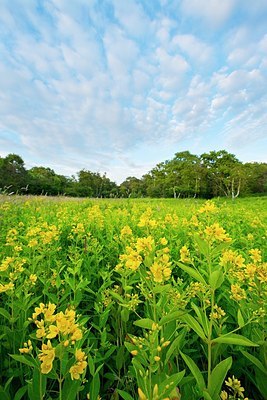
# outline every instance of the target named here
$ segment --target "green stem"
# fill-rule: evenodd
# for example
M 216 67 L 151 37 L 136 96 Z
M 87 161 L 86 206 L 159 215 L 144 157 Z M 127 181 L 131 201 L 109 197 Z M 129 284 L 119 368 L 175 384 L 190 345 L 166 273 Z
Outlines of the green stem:
M 211 314 L 209 327 L 208 338 L 207 345 L 208 343 L 208 388 L 210 387 L 211 379 L 212 358 L 212 339 L 213 321 L 213 315 L 215 298 L 215 293 L 213 289 L 211 289 Z

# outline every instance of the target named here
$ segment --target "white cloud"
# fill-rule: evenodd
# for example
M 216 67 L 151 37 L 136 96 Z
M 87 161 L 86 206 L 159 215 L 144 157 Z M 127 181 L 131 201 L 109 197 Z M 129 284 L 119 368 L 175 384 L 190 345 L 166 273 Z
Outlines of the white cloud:
M 113 0 L 113 4 L 116 17 L 127 33 L 131 36 L 135 37 L 139 37 L 146 36 L 150 27 L 150 21 L 147 15 L 145 14 L 141 3 L 137 4 L 134 0 L 123 1 L 119 0 Z
M 211 45 L 209 46 L 191 34 L 185 34 L 181 35 L 175 35 L 172 40 L 172 44 L 179 47 L 184 53 L 188 55 L 193 62 L 207 64 L 211 61 L 212 53 Z
M 186 15 L 203 19 L 207 23 L 211 26 L 216 27 L 220 26 L 227 21 L 230 17 L 232 13 L 235 6 L 236 2 L 235 0 L 223 0 L 225 1 L 217 0 L 182 0 L 182 10 Z

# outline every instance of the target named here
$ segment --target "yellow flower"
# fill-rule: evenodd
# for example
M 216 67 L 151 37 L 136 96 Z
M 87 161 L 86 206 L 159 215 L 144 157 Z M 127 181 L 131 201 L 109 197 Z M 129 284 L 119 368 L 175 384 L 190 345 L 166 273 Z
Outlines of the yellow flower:
M 132 229 L 127 225 L 125 226 L 121 229 L 120 236 L 122 239 L 125 236 L 131 236 L 132 234 Z
M 232 284 L 231 287 L 231 295 L 230 297 L 237 301 L 240 301 L 246 298 L 246 294 L 245 290 L 241 288 L 238 284 Z
M 228 395 L 226 391 L 222 391 L 220 395 L 220 398 L 223 400 L 227 400 L 228 399 Z
M 160 244 L 164 246 L 166 246 L 168 242 L 166 238 L 164 237 L 160 239 Z
M 51 371 L 53 364 L 53 363 L 55 356 L 55 349 L 53 348 L 50 340 L 48 340 L 47 344 L 42 343 L 42 351 L 38 356 L 41 362 L 41 373 L 46 374 L 47 374 Z
M 50 325 L 49 328 L 49 333 L 45 336 L 49 339 L 55 338 L 59 333 L 59 329 L 58 327 L 54 325 Z
M 30 281 L 34 286 L 37 280 L 37 276 L 35 274 L 31 274 L 29 278 Z
M 215 204 L 210 200 L 209 200 L 205 202 L 204 206 L 203 206 L 197 211 L 200 213 L 212 213 L 217 211 L 217 208 Z
M 170 279 L 171 275 L 171 271 L 172 272 L 168 265 L 171 264 L 167 262 L 167 259 L 162 259 L 162 258 L 157 261 L 154 262 L 150 268 L 150 271 L 152 275 L 154 282 L 161 283 L 165 281 Z
M 234 393 L 243 398 L 244 397 L 243 393 L 245 389 L 241 386 L 241 382 L 233 376 L 232 377 L 231 379 L 230 376 L 226 382 L 225 380 L 225 384 L 232 389 L 233 389 Z
M 257 249 L 251 249 L 249 252 L 250 256 L 254 263 L 256 263 L 261 262 L 262 258 L 261 256 L 261 252 L 260 250 L 256 248 Z
M 190 263 L 191 261 L 190 253 L 188 247 L 184 245 L 180 250 L 180 261 L 184 263 Z
M 3 293 L 9 291 L 7 290 L 12 290 L 14 288 L 14 284 L 11 282 L 7 284 L 2 285 L 4 284 L 0 284 L 0 293 Z
M 214 223 L 214 224 L 205 228 L 204 232 L 209 240 L 213 241 L 216 240 L 220 241 L 229 242 L 231 241 L 231 239 L 226 232 L 218 223 Z
M 15 259 L 12 257 L 6 257 L 2 262 L 0 268 L 0 272 L 2 272 L 6 271 L 11 263 L 14 262 Z
M 49 302 L 48 306 L 43 310 L 44 318 L 46 322 L 51 322 L 55 321 L 56 317 L 54 314 L 56 307 L 56 305 Z
M 32 315 L 32 319 L 35 320 L 36 320 L 37 317 L 42 313 L 43 313 L 45 307 L 44 303 L 40 303 L 39 307 L 35 307 L 35 311 Z
M 40 339 L 40 338 L 44 338 L 46 335 L 46 331 L 44 325 L 44 321 L 43 319 L 39 321 L 37 321 L 35 322 L 38 328 L 36 332 L 36 337 Z
M 86 360 L 87 356 L 85 356 L 85 354 L 81 349 L 77 349 L 75 353 L 75 357 L 77 362 L 71 367 L 69 371 L 71 375 L 71 379 L 73 380 L 73 379 L 77 380 L 80 379 L 80 375 L 82 375 L 86 368 L 87 364 Z
M 82 339 L 82 333 L 81 329 L 76 326 L 75 325 L 74 330 L 72 333 L 71 338 L 72 341 L 77 341 L 81 339 Z
M 139 400 L 147 400 L 147 398 L 141 389 L 142 388 L 138 388 L 138 390 Z
M 150 236 L 142 238 L 138 238 L 135 246 L 138 253 L 144 253 L 142 254 L 147 255 L 153 250 L 154 244 L 154 239 Z

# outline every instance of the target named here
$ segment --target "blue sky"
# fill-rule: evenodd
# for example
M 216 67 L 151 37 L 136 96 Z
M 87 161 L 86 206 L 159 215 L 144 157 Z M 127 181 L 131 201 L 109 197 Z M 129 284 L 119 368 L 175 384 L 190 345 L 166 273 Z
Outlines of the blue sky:
M 0 0 L 0 156 L 15 153 L 23 156 L 27 169 L 38 164 L 52 168 L 58 173 L 70 176 L 83 168 L 102 173 L 119 183 L 129 176 L 141 177 L 159 162 L 172 158 L 176 152 L 187 150 L 194 154 L 223 149 L 235 154 L 241 161 L 267 162 L 267 0 L 27 0 Z

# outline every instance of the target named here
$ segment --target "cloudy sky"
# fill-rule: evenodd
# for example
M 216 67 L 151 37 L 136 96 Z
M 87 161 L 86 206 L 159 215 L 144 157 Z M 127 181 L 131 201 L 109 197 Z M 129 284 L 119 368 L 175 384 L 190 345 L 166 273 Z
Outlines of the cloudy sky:
M 14 0 L 0 0 L 0 156 L 15 153 L 21 155 L 28 169 L 36 164 L 52 168 L 58 173 L 70 176 L 83 168 L 102 173 L 119 183 L 129 176 L 141 177 L 159 162 L 172 158 L 176 152 L 187 150 L 194 154 L 223 149 L 235 154 L 241 161 L 267 161 L 267 0 Z

